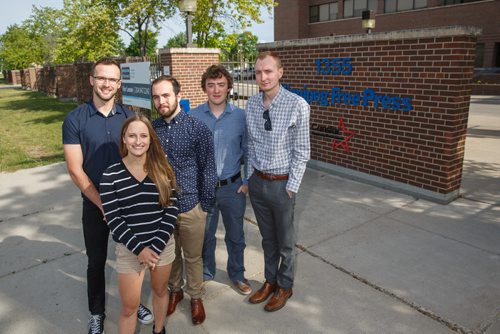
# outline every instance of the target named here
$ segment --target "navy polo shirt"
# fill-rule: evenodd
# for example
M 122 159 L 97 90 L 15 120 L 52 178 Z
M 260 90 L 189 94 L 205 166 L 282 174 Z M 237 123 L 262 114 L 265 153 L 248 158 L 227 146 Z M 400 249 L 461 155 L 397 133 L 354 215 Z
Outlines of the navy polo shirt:
M 98 190 L 101 177 L 107 167 L 121 160 L 119 152 L 119 143 L 122 125 L 127 118 L 132 116 L 133 112 L 128 110 L 122 104 L 115 104 L 112 112 L 105 116 L 97 110 L 93 102 L 88 101 L 69 113 L 66 117 L 62 126 L 62 130 L 63 144 L 77 144 L 81 145 L 83 156 L 83 169 Z

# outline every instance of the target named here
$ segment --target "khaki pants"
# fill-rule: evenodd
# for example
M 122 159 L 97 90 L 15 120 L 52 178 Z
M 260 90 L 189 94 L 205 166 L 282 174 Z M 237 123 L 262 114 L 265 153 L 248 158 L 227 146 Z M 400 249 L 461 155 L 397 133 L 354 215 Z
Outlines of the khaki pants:
M 169 283 L 169 287 L 172 292 L 180 289 L 184 286 L 183 276 L 184 278 L 183 266 L 186 271 L 186 292 L 194 299 L 201 298 L 202 293 L 203 273 L 202 248 L 203 248 L 206 214 L 201 208 L 199 202 L 192 210 L 179 214 L 177 220 L 177 225 L 174 231 L 175 245 L 175 259 L 173 263 Z

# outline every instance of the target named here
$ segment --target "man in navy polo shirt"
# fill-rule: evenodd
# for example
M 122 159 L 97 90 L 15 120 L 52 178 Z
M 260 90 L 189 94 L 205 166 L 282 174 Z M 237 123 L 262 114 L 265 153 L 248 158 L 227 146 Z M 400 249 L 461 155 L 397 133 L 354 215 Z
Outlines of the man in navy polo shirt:
M 88 259 L 87 276 L 87 289 L 89 310 L 91 314 L 89 322 L 89 334 L 103 334 L 105 313 L 105 266 L 107 254 L 109 231 L 103 215 L 103 210 L 98 188 L 102 174 L 108 166 L 121 160 L 118 147 L 122 125 L 126 118 L 134 114 L 123 106 L 115 103 L 115 96 L 121 85 L 121 71 L 117 62 L 111 59 L 101 59 L 94 64 L 90 78 L 90 83 L 93 88 L 93 99 L 81 105 L 67 115 L 62 127 L 64 153 L 67 164 L 68 172 L 76 186 L 80 189 L 83 199 L 82 220 L 85 245 Z M 151 312 L 140 304 L 138 311 L 138 318 L 141 323 L 150 323 L 154 320 Z

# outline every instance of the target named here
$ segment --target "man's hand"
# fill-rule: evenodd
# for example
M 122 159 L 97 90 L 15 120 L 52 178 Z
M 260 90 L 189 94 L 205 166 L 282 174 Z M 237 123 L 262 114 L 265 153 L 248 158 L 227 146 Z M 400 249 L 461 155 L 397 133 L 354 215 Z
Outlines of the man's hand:
M 239 193 L 243 192 L 245 194 L 249 193 L 248 192 L 248 185 L 242 185 L 238 188 L 237 193 Z
M 295 194 L 295 193 L 287 189 L 286 188 L 287 195 L 288 193 L 289 198 L 292 198 Z

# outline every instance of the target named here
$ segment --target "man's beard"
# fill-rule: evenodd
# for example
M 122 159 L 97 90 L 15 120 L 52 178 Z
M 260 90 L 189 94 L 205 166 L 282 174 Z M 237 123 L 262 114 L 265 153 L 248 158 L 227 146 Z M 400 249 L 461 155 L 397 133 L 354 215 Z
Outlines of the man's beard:
M 167 119 L 169 118 L 175 113 L 179 106 L 177 97 L 176 99 L 175 97 L 174 106 L 175 106 L 174 108 L 170 108 L 168 112 L 163 113 L 163 114 L 159 111 L 160 114 L 163 119 Z M 170 107 L 170 104 L 169 105 Z

